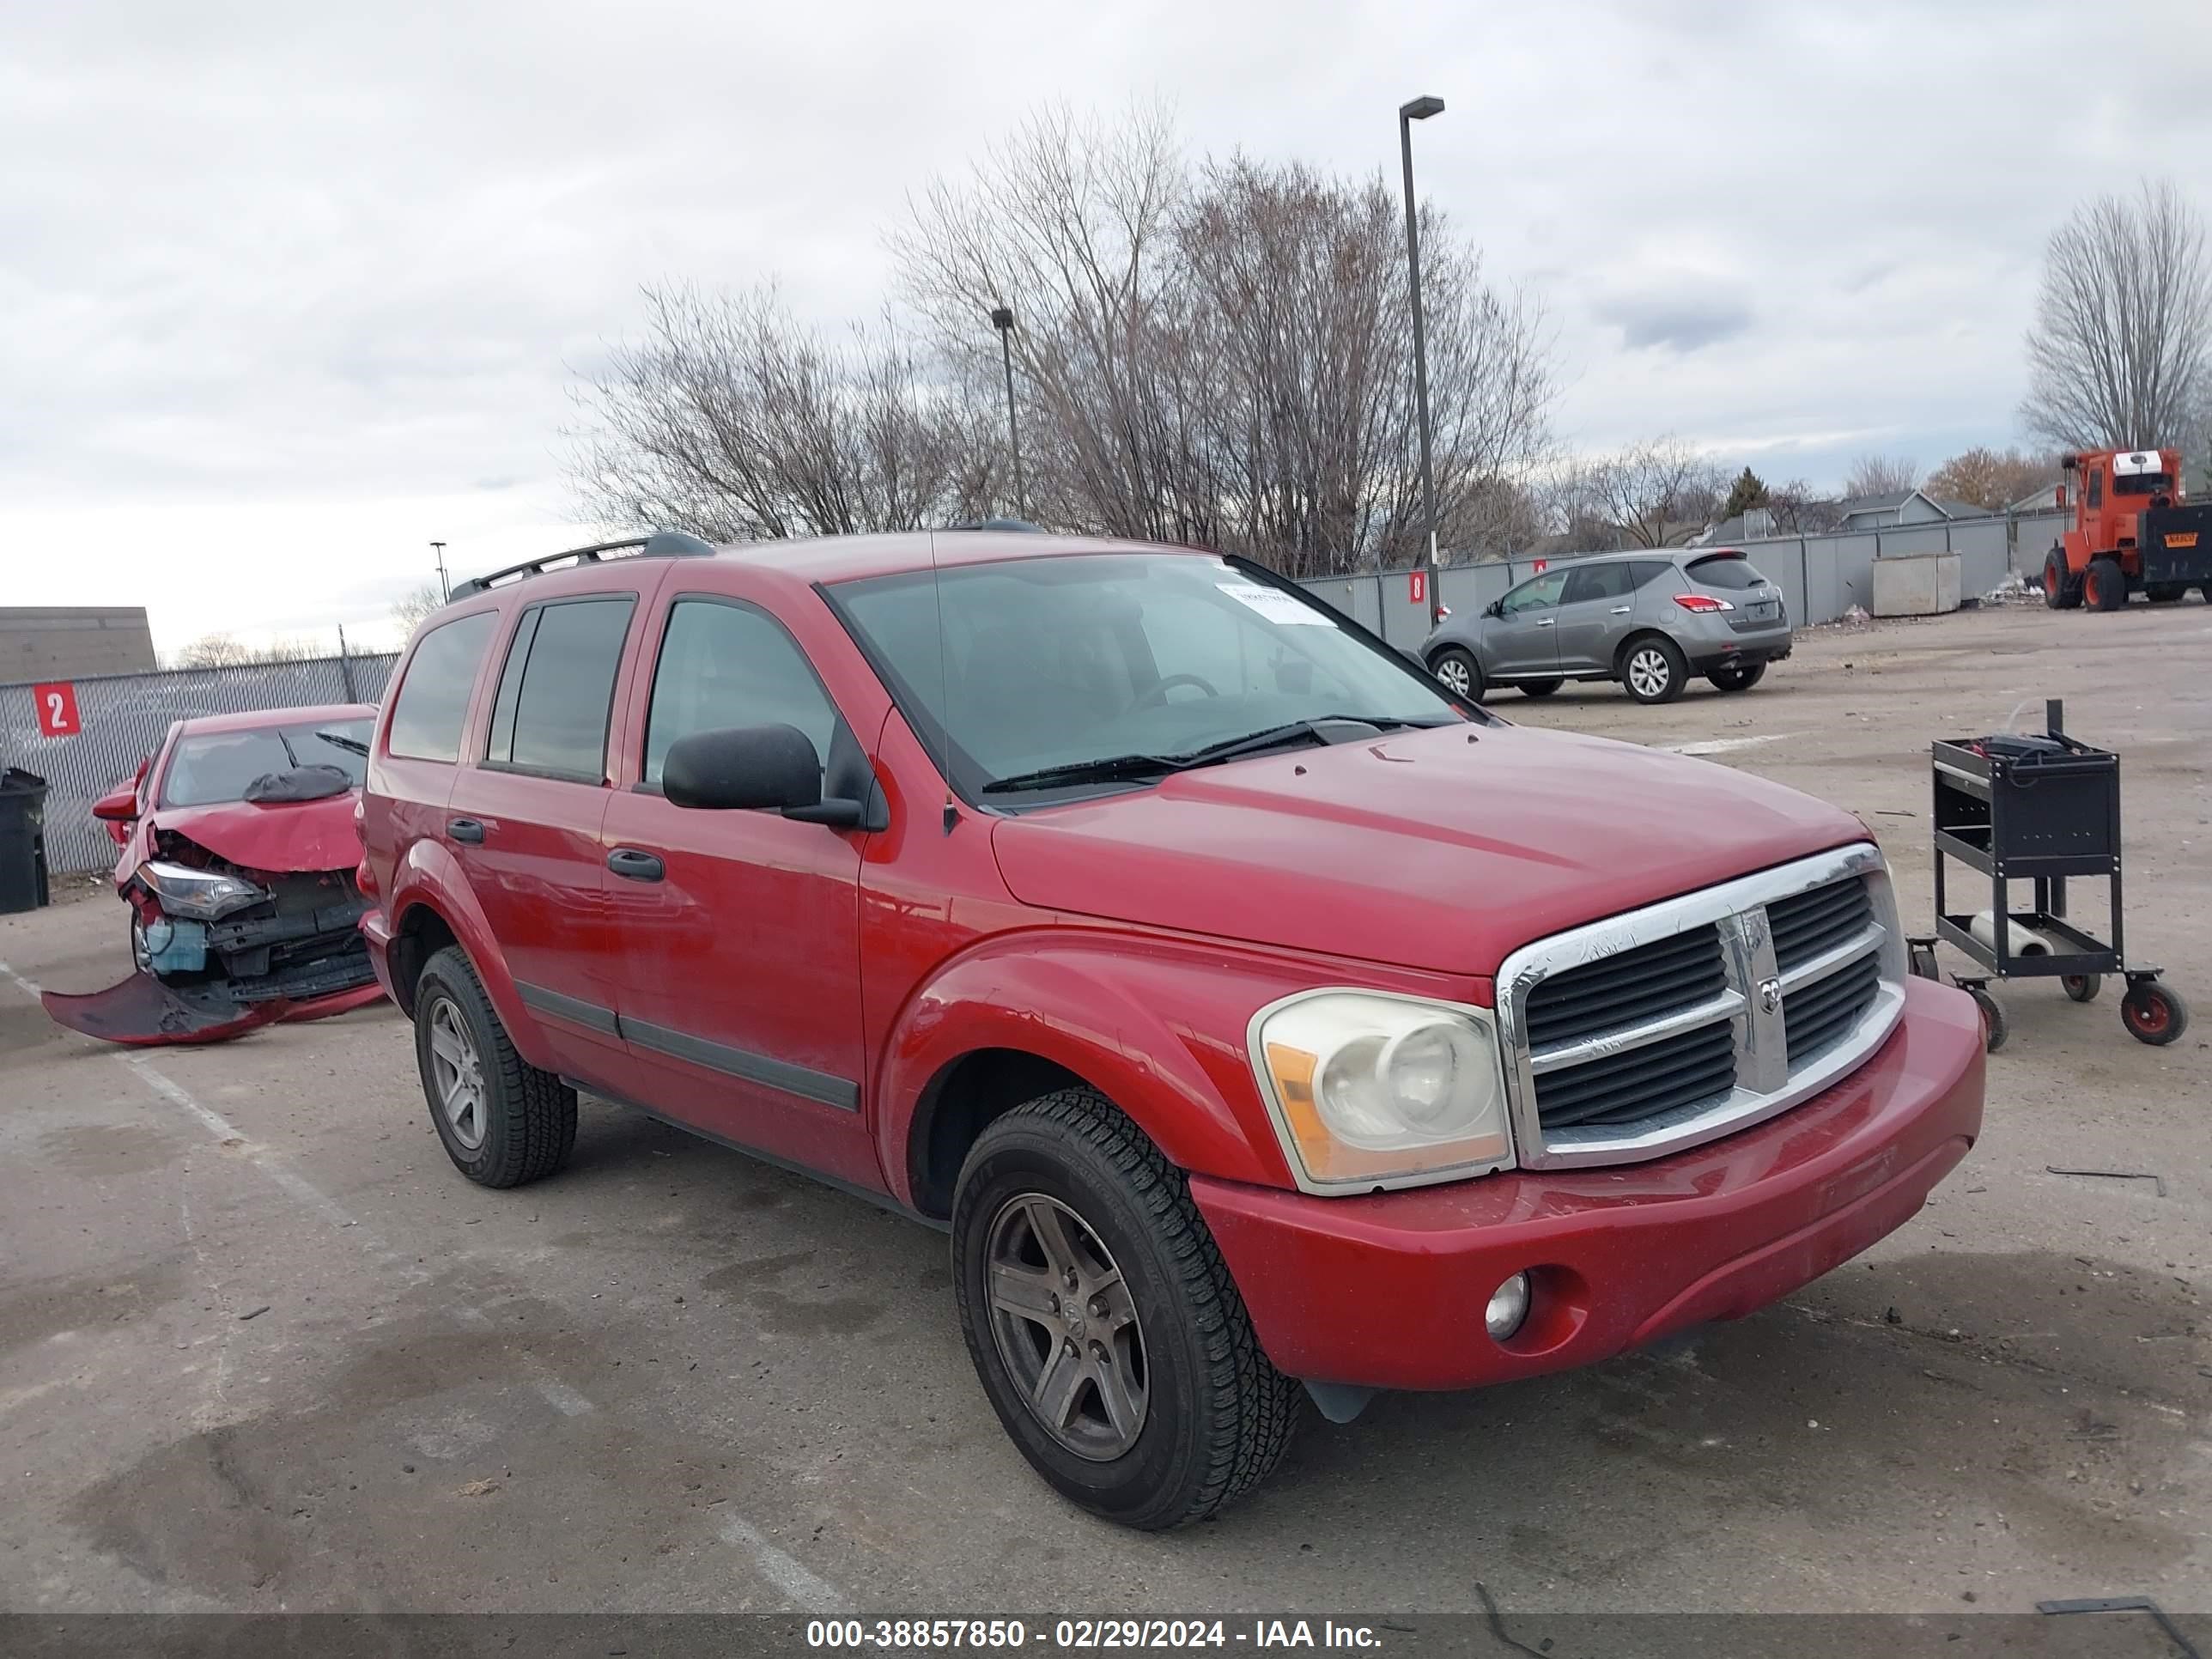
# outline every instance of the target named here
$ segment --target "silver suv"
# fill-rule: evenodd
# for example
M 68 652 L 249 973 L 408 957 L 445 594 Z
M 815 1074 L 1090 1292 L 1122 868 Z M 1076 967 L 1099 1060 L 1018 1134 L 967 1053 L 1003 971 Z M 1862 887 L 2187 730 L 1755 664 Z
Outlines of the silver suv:
M 1680 549 L 1579 558 L 1562 562 L 1511 589 L 1474 617 L 1448 619 L 1424 644 L 1420 657 L 1442 684 L 1477 700 L 1492 685 L 1512 684 L 1531 696 L 1549 696 L 1566 680 L 1618 680 L 1638 702 L 1660 703 L 1679 697 L 1692 673 L 1703 675 L 1722 691 L 1741 691 L 1759 683 L 1767 664 L 1790 655 L 1793 636 L 1783 594 L 1735 549 Z

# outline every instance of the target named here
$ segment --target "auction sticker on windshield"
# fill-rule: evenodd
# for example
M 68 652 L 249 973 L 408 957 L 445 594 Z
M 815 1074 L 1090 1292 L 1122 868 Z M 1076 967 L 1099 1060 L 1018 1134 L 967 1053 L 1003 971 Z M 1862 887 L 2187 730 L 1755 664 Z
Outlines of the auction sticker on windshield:
M 1270 621 L 1287 625 L 1332 625 L 1328 617 L 1285 592 L 1255 583 L 1224 582 L 1216 584 L 1219 590 Z

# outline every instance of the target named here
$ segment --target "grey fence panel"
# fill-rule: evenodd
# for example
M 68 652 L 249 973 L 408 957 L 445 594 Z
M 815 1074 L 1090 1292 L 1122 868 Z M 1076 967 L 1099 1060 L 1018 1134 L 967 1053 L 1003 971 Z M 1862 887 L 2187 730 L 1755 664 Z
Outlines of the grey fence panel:
M 1928 525 L 1883 529 L 1877 533 L 1874 556 L 1877 557 L 1899 557 L 1942 553 L 1951 550 L 1952 526 L 1946 522 Z
M 1440 591 L 1444 605 L 1459 618 L 1478 616 L 1484 607 L 1503 596 L 1516 579 L 1514 568 L 1509 562 L 1493 561 L 1444 568 L 1441 573 Z
M 2039 579 L 2047 555 L 2071 523 L 2073 515 L 2069 508 L 2021 515 L 2011 521 L 2014 568 Z
M 1960 521 L 1952 526 L 1952 546 L 1960 557 L 1960 592 L 1965 597 L 1978 596 L 1999 586 L 2014 568 L 2007 521 L 2000 518 Z
M 1411 597 L 1410 573 L 1403 570 L 1380 573 L 1377 579 L 1382 626 L 1379 631 L 1389 644 L 1408 653 L 1417 653 L 1431 631 L 1430 608 L 1425 584 L 1421 600 L 1416 601 Z
M 1839 617 L 1852 601 L 1844 562 L 1845 553 L 1857 544 L 1866 543 L 1870 554 L 1871 537 L 1808 537 L 1802 541 L 1807 591 L 1806 608 L 1802 619 L 1809 624 L 1827 622 Z
M 379 701 L 398 656 L 388 654 L 76 680 L 80 732 L 66 738 L 43 737 L 29 684 L 0 685 L 0 764 L 18 766 L 48 780 L 45 836 L 49 868 L 57 873 L 88 872 L 111 866 L 117 851 L 104 826 L 90 817 L 91 804 L 135 773 L 141 761 L 158 747 L 173 721 L 200 715 L 307 705 Z

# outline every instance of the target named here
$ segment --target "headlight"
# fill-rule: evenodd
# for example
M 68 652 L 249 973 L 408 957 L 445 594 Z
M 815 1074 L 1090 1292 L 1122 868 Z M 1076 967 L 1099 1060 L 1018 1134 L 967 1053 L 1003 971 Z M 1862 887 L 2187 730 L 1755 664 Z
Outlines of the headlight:
M 1513 1165 L 1499 1050 L 1491 1015 L 1480 1009 L 1376 993 L 1346 990 L 1307 993 L 1273 1005 L 1255 1016 L 1249 1036 L 1252 1058 L 1285 1152 L 1302 1188 L 1310 1192 L 1360 1192 L 1381 1186 L 1459 1178 Z
M 204 921 L 215 921 L 264 898 L 262 889 L 238 878 L 156 860 L 143 864 L 137 872 L 139 878 L 159 898 L 164 910 L 173 915 Z

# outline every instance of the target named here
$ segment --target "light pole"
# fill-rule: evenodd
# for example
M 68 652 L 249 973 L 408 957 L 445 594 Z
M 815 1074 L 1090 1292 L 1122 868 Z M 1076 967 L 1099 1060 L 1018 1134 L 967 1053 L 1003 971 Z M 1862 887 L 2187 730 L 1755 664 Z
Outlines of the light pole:
M 1425 319 L 1421 296 L 1417 202 L 1414 187 L 1410 124 L 1443 112 L 1443 100 L 1426 94 L 1402 105 L 1399 112 L 1406 210 L 1418 417 L 1428 564 L 1427 587 L 1431 628 L 1441 622 L 1437 520 L 1432 470 L 1431 428 L 1425 363 Z
M 1002 305 L 992 309 L 990 319 L 1001 340 L 1006 405 L 1018 516 L 1027 519 L 1027 514 L 1011 364 L 1011 333 L 1014 316 L 1010 307 Z
M 440 580 L 441 603 L 450 601 L 450 586 L 447 573 L 444 557 L 445 542 L 434 540 L 428 544 L 434 550 L 434 555 Z

